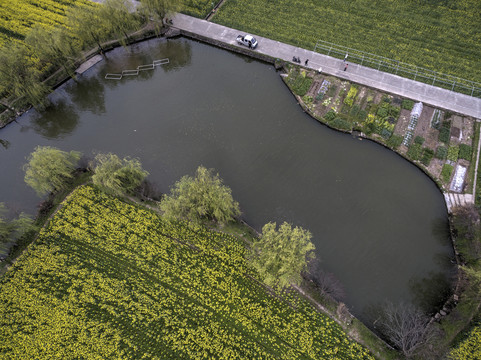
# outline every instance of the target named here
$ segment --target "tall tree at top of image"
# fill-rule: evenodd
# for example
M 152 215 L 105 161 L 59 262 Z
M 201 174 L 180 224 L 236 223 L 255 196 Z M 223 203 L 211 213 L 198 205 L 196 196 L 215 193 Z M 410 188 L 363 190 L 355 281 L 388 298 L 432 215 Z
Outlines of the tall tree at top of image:
M 73 178 L 73 173 L 82 153 L 74 151 L 66 152 L 50 146 L 37 146 L 34 152 L 30 154 L 24 167 L 25 175 L 25 182 L 36 191 L 40 197 L 50 192 L 61 190 L 65 188 L 69 179 Z
M 270 222 L 262 227 L 262 234 L 258 242 L 253 245 L 250 255 L 250 261 L 253 266 L 258 272 L 263 282 L 269 286 L 277 286 L 283 288 L 291 284 L 299 285 L 302 280 L 301 273 L 306 270 L 308 261 L 314 257 L 313 251 L 315 247 L 311 241 L 312 235 L 309 231 L 299 227 L 292 227 L 290 223 L 285 222 L 276 230 L 276 223 Z
M 139 28 L 141 23 L 138 15 L 134 10 L 131 0 L 106 0 L 100 7 L 99 12 L 100 19 L 104 23 L 109 34 L 116 36 L 122 45 L 124 46 L 128 45 L 129 40 L 128 33 Z
M 163 19 L 169 14 L 171 13 L 180 11 L 181 7 L 180 2 L 176 0 L 140 0 L 141 5 L 140 10 L 148 19 L 150 19 L 156 23 L 156 30 L 157 32 L 161 29 Z
M 107 39 L 109 32 L 108 26 L 103 18 L 102 18 L 100 13 L 101 9 L 101 5 L 93 3 L 90 5 L 80 5 L 69 8 L 66 12 L 66 24 L 72 33 L 72 36 L 76 38 L 80 44 L 81 49 L 85 49 L 94 44 L 98 46 L 100 52 L 104 52 L 101 43 Z

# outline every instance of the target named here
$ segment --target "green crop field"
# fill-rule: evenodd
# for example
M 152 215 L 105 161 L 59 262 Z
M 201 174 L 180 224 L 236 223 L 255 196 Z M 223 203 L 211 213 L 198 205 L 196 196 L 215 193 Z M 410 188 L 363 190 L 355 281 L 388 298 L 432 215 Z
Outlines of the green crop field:
M 366 350 L 349 339 L 334 321 L 315 311 L 311 305 L 291 292 L 273 295 L 254 279 L 255 275 L 244 259 L 245 245 L 234 237 L 200 228 L 191 229 L 181 224 L 168 224 L 155 213 L 108 196 L 89 186 L 84 186 L 75 191 L 40 234 L 38 239 L 7 273 L 0 282 L 0 358 L 11 359 L 79 358 L 90 359 L 362 359 L 374 359 Z
M 481 83 L 481 4 L 479 0 L 435 0 L 429 1 L 411 0 L 227 0 L 213 20 L 217 23 L 312 50 L 320 39 L 329 42 L 381 56 Z

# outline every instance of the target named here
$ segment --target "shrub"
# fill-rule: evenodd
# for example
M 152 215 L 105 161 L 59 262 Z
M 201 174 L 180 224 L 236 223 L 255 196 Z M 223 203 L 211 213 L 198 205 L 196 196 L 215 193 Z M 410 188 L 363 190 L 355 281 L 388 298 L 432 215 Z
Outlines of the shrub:
M 471 161 L 472 153 L 472 147 L 468 145 L 464 144 L 460 144 L 459 147 L 459 158 L 462 159 L 466 160 Z
M 336 112 L 335 114 L 334 110 L 331 110 L 325 114 L 324 119 L 328 122 L 329 122 L 335 119 L 336 117 Z
M 459 146 L 455 145 L 451 146 L 450 146 L 448 150 L 447 159 L 451 161 L 456 162 L 458 159 L 459 150 Z
M 384 127 L 381 131 L 380 135 L 386 140 L 390 139 L 392 135 L 392 132 L 389 130 L 385 128 Z
M 452 165 L 448 164 L 444 164 L 444 165 L 441 172 L 441 177 L 444 183 L 448 183 L 451 177 L 453 170 L 454 169 Z
M 367 135 L 369 135 L 371 134 L 375 131 L 376 127 L 374 123 L 370 122 L 368 124 L 367 122 L 363 128 L 363 132 Z
M 362 109 L 358 112 L 357 117 L 361 122 L 366 120 L 367 116 L 367 112 L 364 110 Z
M 304 72 L 304 77 L 301 73 L 301 75 L 297 75 L 295 78 L 290 80 L 289 83 L 291 86 L 293 92 L 299 96 L 303 96 L 307 93 L 311 86 L 312 82 L 312 78 L 307 77 Z
M 429 166 L 430 163 L 434 156 L 434 152 L 432 149 L 428 148 L 424 148 L 423 151 L 421 159 L 421 161 L 425 166 Z
M 449 143 L 450 135 L 450 129 L 451 125 L 450 121 L 443 121 L 439 134 L 439 139 L 440 141 L 445 143 Z
M 408 110 L 412 110 L 412 109 L 414 105 L 414 101 L 407 99 L 403 99 L 402 102 L 402 108 Z
M 424 138 L 420 136 L 416 136 L 414 140 L 414 143 L 421 145 L 423 144 L 425 140 Z
M 349 115 L 353 117 L 356 117 L 358 114 L 360 110 L 360 109 L 359 105 L 355 104 L 356 105 L 353 105 L 350 111 Z
M 379 107 L 377 111 L 377 115 L 382 118 L 386 118 L 388 116 L 388 112 L 389 113 L 387 108 L 385 107 Z
M 357 95 L 358 91 L 358 90 L 357 86 L 353 85 L 351 85 L 351 86 L 348 93 L 346 98 L 344 100 L 344 104 L 349 105 L 347 106 L 352 106 L 355 99 Z
M 340 118 L 337 118 L 330 122 L 329 121 L 329 125 L 335 128 L 343 130 L 351 130 L 352 127 L 350 122 L 344 119 Z
M 329 90 L 327 92 L 327 96 L 332 97 L 335 95 L 337 88 L 337 86 L 333 85 L 332 84 L 329 88 Z
M 389 140 L 387 141 L 387 145 L 392 148 L 395 149 L 396 149 L 402 144 L 403 138 L 402 136 L 393 134 Z
M 415 160 L 419 160 L 421 155 L 422 149 L 421 145 L 416 143 L 412 143 L 414 144 L 411 144 L 408 150 L 407 155 L 410 159 Z
M 446 147 L 444 146 L 439 146 L 436 151 L 435 157 L 442 160 L 446 159 L 448 151 Z

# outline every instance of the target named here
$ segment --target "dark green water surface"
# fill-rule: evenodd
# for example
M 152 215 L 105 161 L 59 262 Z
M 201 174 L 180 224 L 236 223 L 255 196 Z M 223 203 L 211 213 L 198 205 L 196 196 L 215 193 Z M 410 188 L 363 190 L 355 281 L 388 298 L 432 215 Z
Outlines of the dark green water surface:
M 216 169 L 241 205 L 244 219 L 258 230 L 268 221 L 287 221 L 310 230 L 323 268 L 336 276 L 345 287 L 347 304 L 355 314 L 361 315 L 366 306 L 388 299 L 392 301 L 413 300 L 429 305 L 442 299 L 443 285 L 454 266 L 450 263 L 452 252 L 448 236 L 446 209 L 442 195 L 431 180 L 417 168 L 394 153 L 370 141 L 362 141 L 329 129 L 311 118 L 303 112 L 272 66 L 205 45 L 183 39 L 165 41 L 158 39 L 108 53 L 108 58 L 78 78 L 78 83 L 71 81 L 60 87 L 52 97 L 54 106 L 42 115 L 31 111 L 0 131 L 0 138 L 6 146 L 0 148 L 0 201 L 14 209 L 34 213 L 40 200 L 24 183 L 22 167 L 28 154 L 38 145 L 50 145 L 66 150 L 77 150 L 90 155 L 96 152 L 113 152 L 121 156 L 138 157 L 163 192 L 184 174 L 192 174 L 200 164 Z M 106 73 L 116 73 L 168 57 L 170 64 L 119 81 L 103 79 Z

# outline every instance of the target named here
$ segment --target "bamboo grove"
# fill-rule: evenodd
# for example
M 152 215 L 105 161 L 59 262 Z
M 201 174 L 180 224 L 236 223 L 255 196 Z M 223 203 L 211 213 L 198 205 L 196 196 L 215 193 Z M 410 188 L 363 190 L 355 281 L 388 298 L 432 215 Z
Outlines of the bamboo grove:
M 91 186 L 83 186 L 75 191 L 41 232 L 37 240 L 6 274 L 0 284 L 0 358 L 17 359 L 30 358 L 146 359 L 373 359 L 369 352 L 348 338 L 337 323 L 316 311 L 308 302 L 293 292 L 271 293 L 255 279 L 256 275 L 244 259 L 244 244 L 232 236 L 182 224 L 166 222 L 153 212 L 108 196 Z

